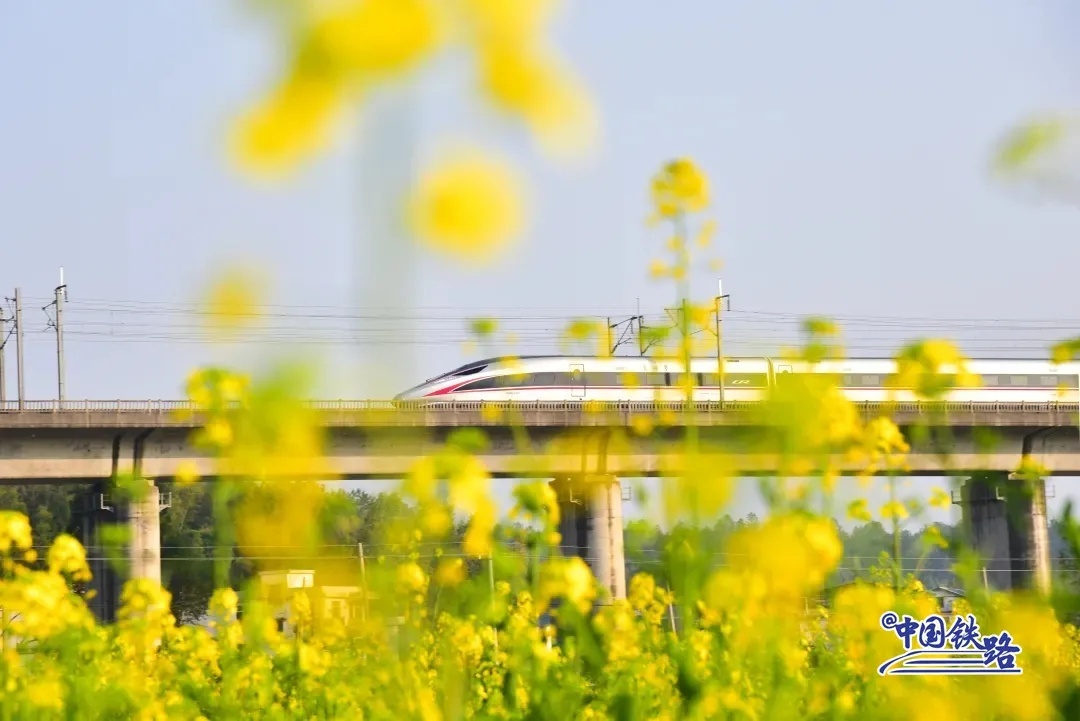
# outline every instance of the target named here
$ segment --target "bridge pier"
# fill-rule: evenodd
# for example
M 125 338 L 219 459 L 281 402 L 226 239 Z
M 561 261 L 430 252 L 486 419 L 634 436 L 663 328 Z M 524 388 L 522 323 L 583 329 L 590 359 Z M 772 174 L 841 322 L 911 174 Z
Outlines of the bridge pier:
M 124 579 L 149 579 L 161 584 L 161 555 L 160 512 L 169 507 L 168 493 L 164 498 L 152 480 L 146 479 L 137 497 L 121 498 L 110 492 L 109 486 L 104 482 L 93 485 L 87 494 L 82 541 L 87 550 L 88 562 L 92 576 L 90 587 L 96 594 L 87 604 L 100 622 L 107 623 L 115 620 Z M 108 557 L 109 552 L 103 532 L 106 526 L 125 525 L 128 531 L 126 548 L 127 574 L 119 574 Z
M 88 588 L 94 594 L 87 603 L 90 609 L 99 622 L 108 623 L 114 620 L 119 601 L 120 581 L 118 575 L 106 556 L 106 550 L 103 540 L 102 527 L 113 523 L 114 509 L 108 497 L 108 482 L 98 482 L 89 487 L 83 497 L 82 541 L 87 554 L 88 566 L 92 577 Z
M 964 525 L 970 543 L 983 559 L 987 585 L 996 590 L 1031 589 L 1047 594 L 1050 589 L 1050 551 L 1045 479 L 1040 478 L 1033 481 L 1020 479 L 1009 473 L 995 472 L 979 474 L 968 479 L 963 485 L 961 503 L 964 509 Z
M 607 589 L 611 599 L 626 599 L 626 570 L 623 529 L 621 484 L 616 476 L 601 474 L 597 475 L 558 477 L 550 483 L 558 500 L 560 512 L 559 532 L 561 536 L 560 549 L 565 556 L 576 555 L 585 560 L 602 586 Z
M 130 532 L 128 548 L 129 574 L 131 579 L 149 579 L 160 585 L 161 581 L 161 552 L 160 513 L 168 507 L 168 503 L 162 505 L 162 497 L 153 480 L 146 479 L 146 489 L 141 489 L 140 497 L 131 499 L 126 505 L 125 519 Z

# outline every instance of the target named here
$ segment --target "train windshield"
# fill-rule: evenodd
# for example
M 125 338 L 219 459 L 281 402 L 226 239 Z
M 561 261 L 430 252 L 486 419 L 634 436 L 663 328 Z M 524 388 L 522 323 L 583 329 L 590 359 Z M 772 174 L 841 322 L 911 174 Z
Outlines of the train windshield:
M 489 364 L 488 362 L 474 362 L 469 364 L 464 365 L 449 372 L 432 377 L 417 385 L 395 396 L 395 400 L 399 400 L 410 396 L 417 395 L 421 389 L 431 384 L 451 378 L 472 375 L 484 370 Z
M 422 385 L 452 377 L 472 375 L 485 369 L 490 364 L 487 362 L 475 362 L 458 367 L 451 371 L 433 377 L 426 380 Z

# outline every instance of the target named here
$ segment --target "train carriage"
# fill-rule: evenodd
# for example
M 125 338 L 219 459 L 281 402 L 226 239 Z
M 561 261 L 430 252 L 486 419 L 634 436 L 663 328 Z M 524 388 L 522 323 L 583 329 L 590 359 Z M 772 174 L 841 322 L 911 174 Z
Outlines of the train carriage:
M 524 356 L 491 358 L 470 363 L 427 381 L 396 396 L 395 400 L 441 402 L 464 400 L 486 401 L 619 402 L 683 401 L 685 397 L 685 370 L 682 361 L 637 357 Z M 725 357 L 722 374 L 716 358 L 695 358 L 689 363 L 695 401 L 721 401 L 721 382 L 724 401 L 753 401 L 763 399 L 773 385 L 796 381 L 806 375 L 830 374 L 841 392 L 853 401 L 918 400 L 913 390 L 895 387 L 896 362 L 888 359 L 842 359 L 810 363 L 763 357 Z M 966 370 L 978 379 L 979 387 L 953 389 L 945 399 L 960 402 L 1077 402 L 1080 389 L 1080 364 L 1058 364 L 1034 360 L 971 360 Z

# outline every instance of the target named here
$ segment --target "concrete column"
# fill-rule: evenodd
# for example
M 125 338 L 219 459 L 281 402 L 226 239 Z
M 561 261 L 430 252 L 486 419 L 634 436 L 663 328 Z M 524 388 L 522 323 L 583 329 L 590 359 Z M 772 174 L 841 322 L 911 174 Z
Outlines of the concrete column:
M 964 522 L 971 544 L 983 559 L 988 585 L 996 591 L 1025 588 L 1048 592 L 1050 588 L 1050 572 L 1049 529 L 1046 508 L 1046 487 L 1043 479 L 1033 482 L 1012 478 L 1008 473 L 985 473 L 968 479 L 963 488 Z
M 1009 521 L 1010 547 L 1012 551 L 1013 588 L 1031 588 L 1047 594 L 1050 590 L 1050 568 L 1051 560 L 1049 536 L 1049 525 L 1046 506 L 1046 482 L 1040 478 L 1033 481 L 1013 480 L 1007 481 L 1013 486 L 1010 501 Z
M 1005 478 L 1000 474 L 986 474 L 968 479 L 962 487 L 964 516 L 964 525 L 969 542 L 982 559 L 985 580 L 990 588 L 997 590 L 1008 590 L 1012 585 L 1011 558 L 1008 523 L 1003 490 L 1000 484 Z
M 105 623 L 112 622 L 115 618 L 119 597 L 119 579 L 106 557 L 106 550 L 101 542 L 101 526 L 116 522 L 115 511 L 107 494 L 108 490 L 107 484 L 98 482 L 89 487 L 83 497 L 83 505 L 81 522 L 82 542 L 86 550 L 91 579 L 87 589 L 94 594 L 87 602 L 91 611 L 100 622 Z
M 130 542 L 128 548 L 128 556 L 131 579 L 149 579 L 161 584 L 161 551 L 160 518 L 161 507 L 159 490 L 152 480 L 146 480 L 146 488 L 139 499 L 130 499 L 127 509 L 127 522 L 130 532 Z
M 564 555 L 576 555 L 586 560 L 600 584 L 608 590 L 611 599 L 624 599 L 626 595 L 626 571 L 623 530 L 621 485 L 616 477 L 609 475 L 591 475 L 560 478 L 553 480 L 551 485 L 559 501 L 560 519 L 561 550 Z

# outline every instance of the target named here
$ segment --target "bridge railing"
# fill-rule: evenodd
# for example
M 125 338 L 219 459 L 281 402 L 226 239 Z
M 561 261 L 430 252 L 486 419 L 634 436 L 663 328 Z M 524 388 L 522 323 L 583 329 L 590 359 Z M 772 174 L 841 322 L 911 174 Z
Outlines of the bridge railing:
M 617 411 L 732 412 L 745 411 L 763 405 L 760 401 L 699 402 L 659 401 L 606 402 L 588 401 L 421 401 L 358 400 L 311 400 L 305 404 L 312 409 L 338 412 L 405 411 L 479 411 L 485 409 L 527 411 L 584 411 L 592 408 Z M 196 412 L 201 408 L 192 401 L 155 399 L 137 400 L 27 400 L 20 403 L 14 400 L 0 401 L 0 413 L 90 413 L 99 412 L 122 413 L 164 413 L 187 410 Z M 905 413 L 925 413 L 936 410 L 958 413 L 1013 412 L 1080 413 L 1080 404 L 1072 402 L 1004 402 L 964 401 L 939 403 L 925 402 L 856 402 L 854 406 L 866 412 L 878 411 L 886 408 Z

